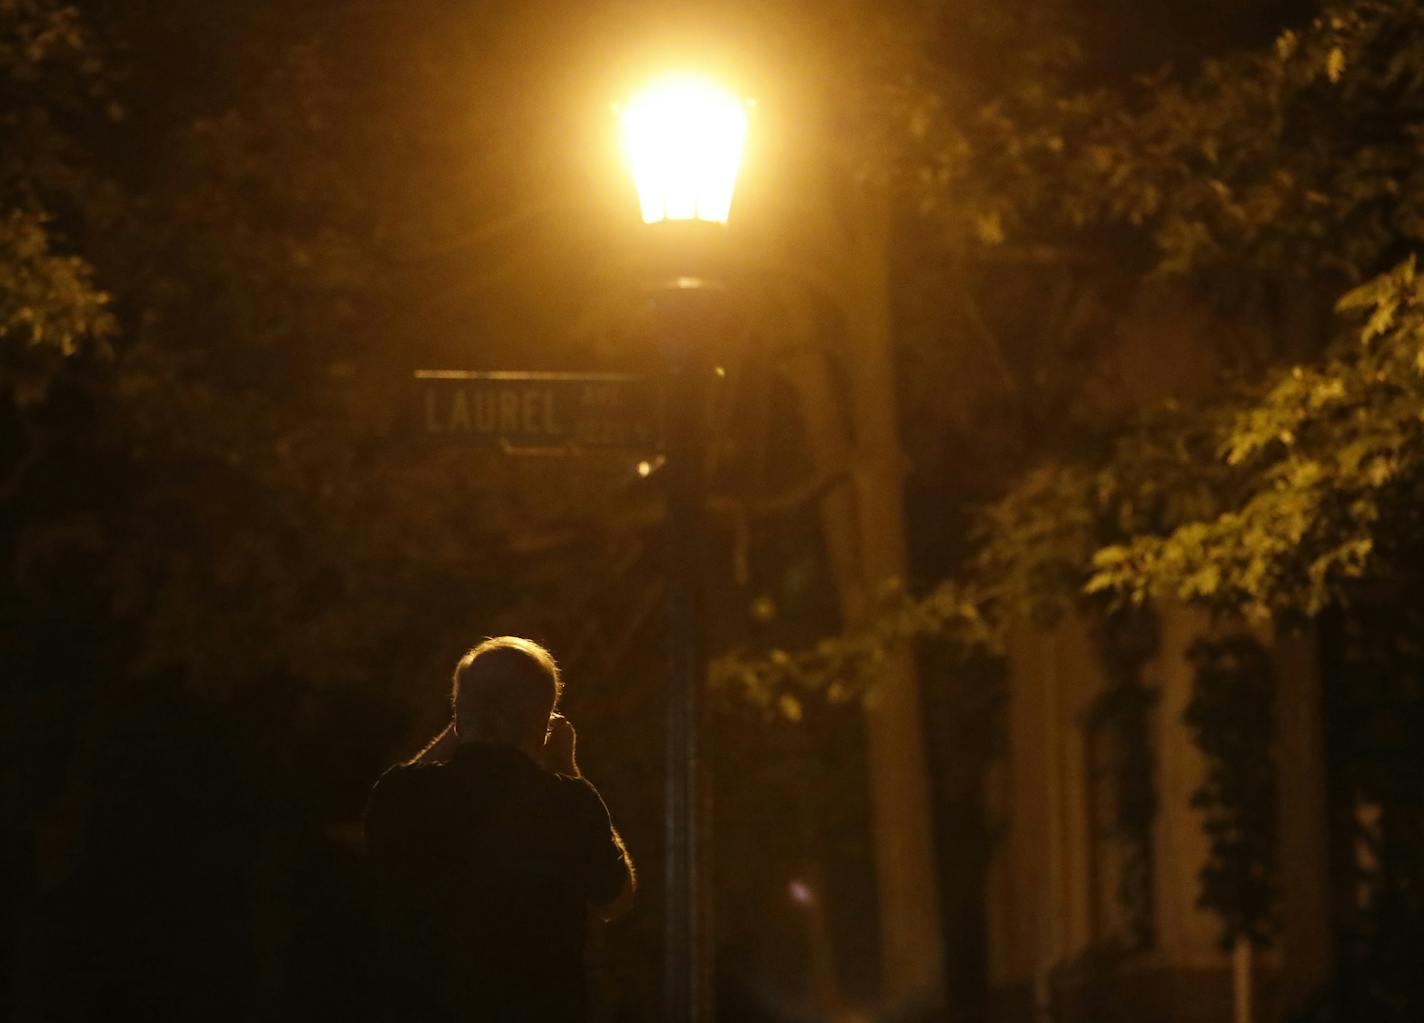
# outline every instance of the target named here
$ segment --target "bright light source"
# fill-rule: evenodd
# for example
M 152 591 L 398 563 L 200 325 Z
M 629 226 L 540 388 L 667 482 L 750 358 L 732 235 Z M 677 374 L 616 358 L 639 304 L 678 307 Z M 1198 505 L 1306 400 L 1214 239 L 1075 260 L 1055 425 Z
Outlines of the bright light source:
M 638 475 L 643 478 L 647 478 L 652 474 L 653 466 L 651 462 L 646 460 L 642 460 L 637 464 L 636 469 Z
M 747 108 L 739 98 L 703 77 L 680 74 L 663 77 L 649 85 L 620 110 L 624 143 L 633 171 L 645 224 L 667 220 L 699 220 L 726 224 L 747 131 Z

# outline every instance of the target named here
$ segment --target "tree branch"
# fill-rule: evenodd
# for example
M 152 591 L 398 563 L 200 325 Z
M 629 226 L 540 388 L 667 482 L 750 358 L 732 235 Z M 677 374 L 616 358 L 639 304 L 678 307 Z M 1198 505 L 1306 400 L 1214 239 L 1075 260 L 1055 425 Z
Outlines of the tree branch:
M 970 324 L 980 336 L 986 347 L 1008 393 L 1016 395 L 1020 392 L 1019 384 L 1015 378 L 1004 354 L 1001 342 L 984 317 L 970 289 L 961 278 L 960 289 L 965 311 Z

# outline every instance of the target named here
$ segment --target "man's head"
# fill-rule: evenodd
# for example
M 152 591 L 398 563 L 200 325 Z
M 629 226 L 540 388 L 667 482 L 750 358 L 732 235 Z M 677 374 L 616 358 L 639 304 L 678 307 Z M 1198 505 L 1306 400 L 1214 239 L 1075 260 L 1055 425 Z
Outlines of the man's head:
M 562 687 L 558 668 L 549 652 L 533 641 L 507 636 L 488 639 L 466 653 L 457 664 L 453 677 L 452 702 L 456 734 L 462 741 L 472 739 L 517 748 L 536 756 L 543 745 L 551 716 Z

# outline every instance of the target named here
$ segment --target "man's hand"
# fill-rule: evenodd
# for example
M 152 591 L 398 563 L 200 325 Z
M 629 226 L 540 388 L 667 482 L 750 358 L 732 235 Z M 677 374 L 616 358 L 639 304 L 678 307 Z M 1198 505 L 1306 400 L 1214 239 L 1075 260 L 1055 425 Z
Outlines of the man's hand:
M 558 713 L 551 715 L 550 724 L 543 750 L 543 766 L 549 771 L 573 777 L 579 777 L 580 773 L 575 760 L 576 733 L 568 719 Z

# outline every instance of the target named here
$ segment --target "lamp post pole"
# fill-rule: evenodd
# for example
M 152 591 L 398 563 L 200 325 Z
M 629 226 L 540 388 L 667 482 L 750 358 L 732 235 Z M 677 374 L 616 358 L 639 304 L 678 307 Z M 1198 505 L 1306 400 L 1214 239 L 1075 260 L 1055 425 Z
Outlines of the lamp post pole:
M 705 822 L 700 734 L 698 727 L 707 663 L 704 622 L 704 505 L 706 460 L 704 418 L 707 406 L 707 374 L 699 311 L 708 295 L 698 287 L 672 284 L 657 295 L 666 379 L 665 393 L 666 507 L 665 538 L 668 596 L 669 675 L 666 696 L 666 918 L 665 923 L 666 1019 L 699 1023 L 709 1017 L 711 1004 L 706 877 L 704 871 Z
M 699 270 L 708 252 L 704 245 L 727 221 L 747 127 L 746 103 L 703 77 L 683 74 L 667 76 L 649 86 L 620 111 L 625 145 L 634 174 L 643 220 L 656 229 L 658 278 L 671 278 L 653 297 L 663 349 L 666 474 L 666 543 L 669 674 L 667 694 L 665 992 L 665 1019 L 671 1023 L 706 1023 L 712 1012 L 710 917 L 705 858 L 708 805 L 703 792 L 698 720 L 707 667 L 703 589 L 704 500 L 706 464 L 705 433 L 712 335 L 718 330 L 721 290 L 695 277 L 674 275 Z

